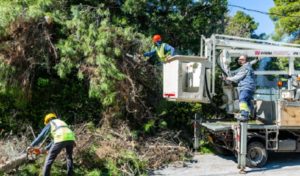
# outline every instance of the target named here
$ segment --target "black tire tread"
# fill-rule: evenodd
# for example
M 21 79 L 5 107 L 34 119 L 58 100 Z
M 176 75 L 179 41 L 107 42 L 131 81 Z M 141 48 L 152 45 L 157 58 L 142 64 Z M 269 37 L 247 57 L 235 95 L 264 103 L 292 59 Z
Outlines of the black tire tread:
M 252 168 L 255 167 L 263 167 L 266 163 L 268 158 L 268 154 L 267 151 L 262 143 L 257 141 L 253 141 L 255 142 L 250 142 L 252 143 L 248 144 L 247 151 L 247 155 L 250 148 L 260 148 L 260 150 L 263 150 L 263 157 L 262 161 L 257 164 L 258 165 L 253 165 L 248 158 L 247 156 L 247 164 L 246 164 L 247 166 Z

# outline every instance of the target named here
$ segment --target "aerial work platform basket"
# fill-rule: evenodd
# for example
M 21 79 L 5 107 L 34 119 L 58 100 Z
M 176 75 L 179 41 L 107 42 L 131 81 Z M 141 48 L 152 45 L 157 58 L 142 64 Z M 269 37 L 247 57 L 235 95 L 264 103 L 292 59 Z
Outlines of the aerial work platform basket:
M 171 57 L 168 61 L 164 63 L 163 68 L 163 97 L 168 99 L 168 100 L 188 102 L 195 102 L 210 103 L 207 95 L 206 88 L 203 84 L 210 82 L 210 74 L 211 64 L 206 58 L 197 56 L 187 56 L 178 55 Z

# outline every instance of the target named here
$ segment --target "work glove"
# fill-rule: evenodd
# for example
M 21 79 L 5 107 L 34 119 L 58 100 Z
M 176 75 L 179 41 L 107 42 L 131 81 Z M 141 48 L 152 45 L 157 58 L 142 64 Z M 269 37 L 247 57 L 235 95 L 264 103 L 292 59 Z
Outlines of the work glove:
M 46 148 L 42 148 L 41 151 L 42 154 L 48 154 L 48 150 Z
M 227 79 L 227 77 L 225 76 L 220 75 L 219 78 L 223 80 L 224 81 L 228 80 Z
M 32 146 L 28 146 L 26 149 L 27 154 L 29 150 L 32 149 Z
M 170 59 L 173 57 L 169 55 L 166 57 L 166 61 L 170 60 Z

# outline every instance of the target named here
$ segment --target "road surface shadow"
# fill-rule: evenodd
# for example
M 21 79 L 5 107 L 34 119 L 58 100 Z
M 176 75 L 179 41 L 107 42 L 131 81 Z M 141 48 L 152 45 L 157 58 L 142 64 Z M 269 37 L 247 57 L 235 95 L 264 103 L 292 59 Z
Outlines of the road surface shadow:
M 260 168 L 250 168 L 252 169 L 248 172 L 258 172 L 272 170 L 280 169 L 285 167 L 289 167 L 300 166 L 300 153 L 277 153 L 273 152 L 275 153 L 269 153 L 268 161 L 266 165 L 264 167 Z
M 249 173 L 259 172 L 263 171 L 274 170 L 286 167 L 300 166 L 300 153 L 282 153 L 270 152 L 268 158 L 268 160 L 265 166 L 260 168 L 248 168 L 247 171 Z M 237 163 L 237 159 L 232 155 L 217 155 L 224 159 L 229 160 L 231 160 Z

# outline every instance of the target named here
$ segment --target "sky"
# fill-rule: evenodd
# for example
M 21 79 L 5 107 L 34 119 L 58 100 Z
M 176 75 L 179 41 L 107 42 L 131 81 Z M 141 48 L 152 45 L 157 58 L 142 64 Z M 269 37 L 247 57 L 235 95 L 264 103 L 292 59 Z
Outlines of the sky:
M 268 15 L 265 15 L 260 13 L 248 11 L 244 10 L 239 8 L 233 7 L 228 6 L 230 16 L 234 16 L 237 10 L 238 11 L 242 11 L 254 18 L 255 21 L 259 23 L 259 25 L 256 31 L 254 32 L 257 34 L 265 33 L 268 34 L 272 34 L 274 31 L 274 24 L 273 22 Z M 273 0 L 228 0 L 228 4 L 230 4 L 244 7 L 248 9 L 259 10 L 259 11 L 268 12 L 270 8 L 274 6 L 274 4 Z

